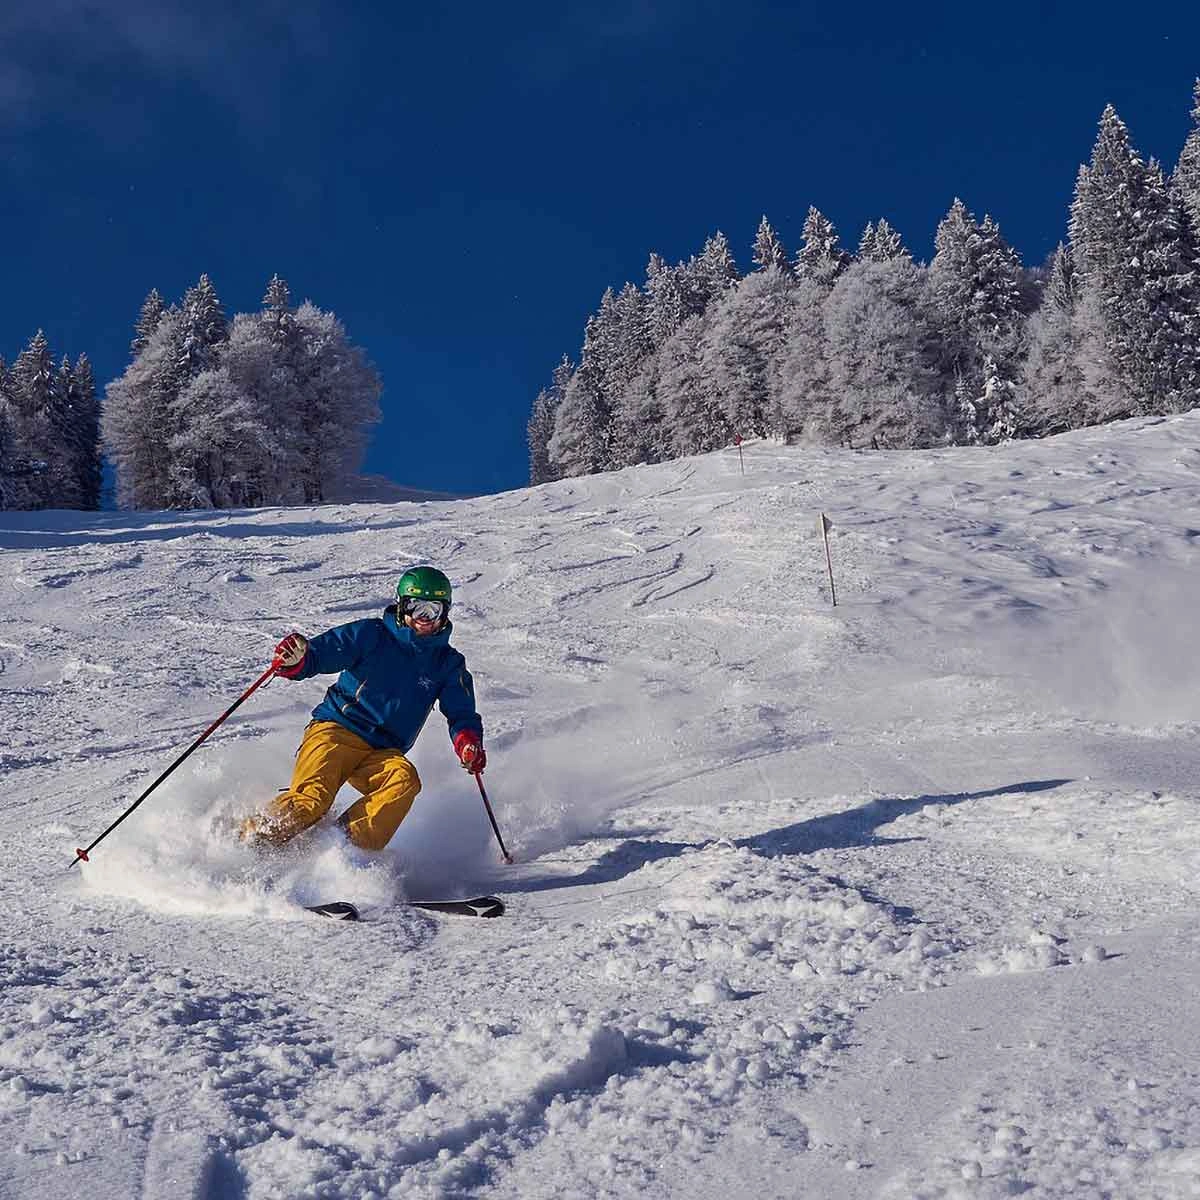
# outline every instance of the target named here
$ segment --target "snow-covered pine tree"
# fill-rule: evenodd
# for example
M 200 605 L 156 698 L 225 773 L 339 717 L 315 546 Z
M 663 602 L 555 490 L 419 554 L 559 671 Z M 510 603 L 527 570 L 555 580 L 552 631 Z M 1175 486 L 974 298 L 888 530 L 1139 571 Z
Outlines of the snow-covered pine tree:
M 74 509 L 81 508 L 76 467 L 77 449 L 75 442 L 74 414 L 73 409 L 74 393 L 73 366 L 65 354 L 55 370 L 51 386 L 47 417 L 50 435 L 46 480 L 47 507 Z
M 663 408 L 665 441 L 662 457 L 687 455 L 707 452 L 728 444 L 733 434 L 723 401 L 701 360 L 701 348 L 707 325 L 706 316 L 697 315 L 687 319 L 658 352 L 658 395 Z
M 680 268 L 670 266 L 656 253 L 652 253 L 648 263 L 644 288 L 646 299 L 646 322 L 652 346 L 656 349 L 665 343 L 686 318 L 687 314 Z
M 721 400 L 729 428 L 743 437 L 784 434 L 781 399 L 770 367 L 782 351 L 790 327 L 797 280 L 790 274 L 773 267 L 752 273 L 732 289 L 706 313 L 706 330 L 700 346 L 701 364 L 709 384 Z
M 0 458 L 0 508 L 22 509 L 31 508 L 36 497 L 31 487 L 38 481 L 31 473 L 31 468 L 21 436 L 23 421 L 16 393 L 16 384 L 10 367 L 0 355 L 0 433 L 3 443 Z
M 662 412 L 656 397 L 656 371 L 653 360 L 653 345 L 647 298 L 634 284 L 627 283 L 616 300 L 616 335 L 607 374 L 607 392 L 613 415 L 610 448 L 610 466 L 617 467 L 658 460 L 649 457 L 661 439 Z
M 540 391 L 534 401 L 527 427 L 531 486 L 554 480 L 557 476 L 549 458 L 549 442 L 553 435 L 555 416 L 562 402 L 575 367 L 569 357 L 565 354 L 553 373 L 550 385 Z
M 978 286 L 973 299 L 971 314 L 974 331 L 985 351 L 995 357 L 997 353 L 1013 354 L 1024 313 L 1022 294 L 1022 267 L 1019 257 L 1003 237 L 998 225 L 990 215 L 986 214 L 979 228 L 979 252 L 976 266 Z
M 1188 219 L 1192 238 L 1200 241 L 1200 78 L 1197 78 L 1194 89 L 1194 104 L 1191 114 L 1193 123 L 1178 160 L 1171 182 L 1177 201 Z
M 238 315 L 231 326 L 229 340 L 222 349 L 221 360 L 237 387 L 253 402 L 243 418 L 253 425 L 257 459 L 238 463 L 229 483 L 231 496 L 241 495 L 231 503 L 252 504 L 279 502 L 298 494 L 297 480 L 300 476 L 300 449 L 289 433 L 306 375 L 306 339 L 286 281 L 276 273 L 269 282 L 259 313 Z
M 954 381 L 955 392 L 962 391 L 959 379 L 973 376 L 980 355 L 975 341 L 972 311 L 977 274 L 976 265 L 979 249 L 978 225 L 960 198 L 955 198 L 949 211 L 939 224 L 935 236 L 935 254 L 927 275 L 928 293 L 942 333 L 944 352 L 941 366 L 943 378 Z M 965 386 L 971 392 L 976 390 L 972 382 Z
M 94 373 L 88 356 L 82 352 L 76 360 L 72 374 L 72 391 L 71 402 L 74 436 L 72 440 L 73 460 L 79 507 L 84 510 L 93 511 L 100 508 L 102 485 L 102 467 L 100 451 L 100 409 L 96 392 Z
M 712 303 L 724 297 L 727 292 L 737 284 L 740 274 L 725 235 L 719 230 L 706 240 L 703 250 L 691 263 L 688 274 L 692 284 L 693 296 L 693 312 L 702 312 Z
M 1021 436 L 1025 429 L 1024 422 L 1018 408 L 1015 385 L 1001 370 L 995 359 L 990 355 L 985 355 L 983 367 L 983 388 L 980 407 L 988 416 L 988 423 L 982 434 L 981 440 L 987 444 L 995 444 Z
M 9 492 L 12 478 L 11 461 L 12 448 L 7 409 L 6 405 L 0 404 L 0 512 L 10 507 L 10 501 Z
M 266 293 L 263 298 L 260 322 L 267 331 L 271 342 L 278 346 L 289 347 L 299 344 L 299 327 L 295 317 L 295 311 L 291 304 L 290 289 L 286 281 L 276 273 L 269 282 Z
M 183 434 L 177 435 L 193 454 L 204 453 L 207 503 L 214 508 L 241 507 L 293 501 L 299 498 L 299 460 L 289 435 L 289 424 L 294 422 L 300 379 L 295 360 L 285 363 L 282 352 L 272 341 L 270 325 L 260 313 L 235 315 L 215 361 L 185 384 L 175 405 Z
M 982 423 L 976 400 L 976 395 L 963 374 L 956 371 L 953 386 L 952 413 L 956 427 L 955 434 L 957 441 L 961 444 L 973 446 L 980 444 L 982 440 L 981 429 Z
M 875 224 L 869 221 L 860 237 L 857 253 L 858 261 L 874 261 L 876 235 Z
M 174 368 L 169 397 L 170 505 L 181 508 L 213 507 L 214 501 L 214 456 L 211 450 L 211 434 L 217 412 L 203 413 L 197 408 L 202 399 L 210 399 L 215 406 L 223 402 L 224 389 L 203 388 L 185 397 L 189 384 L 203 372 L 217 366 L 218 350 L 228 335 L 228 321 L 216 292 L 207 274 L 203 274 L 197 284 L 188 290 L 181 305 L 179 322 L 175 328 Z
M 824 305 L 829 401 L 821 422 L 823 438 L 836 444 L 881 448 L 923 447 L 933 445 L 943 436 L 947 423 L 936 380 L 933 324 L 925 310 L 922 271 L 905 257 L 881 261 L 861 261 L 848 268 L 839 278 Z
M 1081 361 L 1083 339 L 1078 320 L 1074 265 L 1069 248 L 1060 243 L 1053 256 L 1041 307 L 1030 316 L 1026 329 L 1027 348 L 1017 383 L 1017 398 L 1031 433 L 1046 434 L 1083 426 L 1096 419 L 1094 398 L 1087 392 Z
M 788 254 L 776 232 L 768 221 L 767 217 L 763 214 L 755 239 L 752 261 L 762 271 L 773 267 L 782 272 L 787 273 L 791 270 Z
M 836 227 L 815 207 L 809 208 L 802 234 L 802 244 L 796 255 L 795 270 L 799 277 L 808 279 L 830 288 L 838 276 L 849 265 L 850 257 L 841 246 Z
M 379 401 L 383 387 L 378 373 L 361 348 L 350 342 L 340 319 L 307 301 L 300 305 L 295 314 L 304 344 L 304 374 L 295 405 L 293 434 L 300 466 L 300 499 L 305 503 L 322 503 L 348 484 L 360 468 L 372 426 L 381 420 Z
M 8 398 L 9 372 L 6 361 L 0 355 L 0 511 L 14 507 L 12 490 L 15 478 L 15 448 L 12 440 L 10 409 Z
M 157 328 L 159 321 L 167 308 L 157 289 L 152 289 L 143 302 L 135 328 L 135 333 L 130 346 L 131 357 L 135 358 L 140 354 Z
M 1144 163 L 1112 105 L 1104 110 L 1090 165 L 1080 171 L 1071 212 L 1071 246 L 1079 277 L 1085 326 L 1099 342 L 1100 353 L 1109 363 L 1089 380 L 1106 410 L 1113 411 L 1170 412 L 1194 405 L 1200 380 L 1200 282 L 1197 278 L 1196 249 L 1186 223 L 1157 163 Z M 1110 381 L 1129 398 L 1125 405 L 1098 390 Z
M 148 340 L 121 376 L 107 384 L 101 420 L 102 441 L 106 453 L 115 470 L 117 504 L 124 509 L 149 510 L 167 507 L 170 502 L 170 441 L 173 435 L 170 407 L 177 395 L 180 312 L 173 308 L 164 311 Z
M 885 218 L 881 218 L 874 228 L 874 236 L 870 248 L 869 260 L 876 262 L 886 262 L 898 259 L 911 259 L 911 254 L 905 246 L 900 235 Z
M 55 371 L 52 354 L 45 333 L 40 328 L 14 361 L 10 375 L 10 392 L 14 413 L 14 439 L 20 448 L 24 483 L 24 508 L 44 508 L 53 503 L 54 474 L 51 467 L 57 457 L 56 432 L 51 423 L 51 415 Z
M 783 343 L 769 367 L 772 395 L 778 396 L 778 411 L 771 414 L 772 427 L 786 437 L 803 437 L 805 441 L 818 444 L 840 444 L 830 422 L 829 368 L 825 328 L 824 304 L 830 290 L 826 285 L 811 278 L 799 278 L 796 283 Z
M 979 224 L 957 197 L 935 235 L 935 254 L 927 275 L 929 295 L 939 323 L 943 350 L 939 367 L 943 389 L 957 396 L 970 395 L 975 406 L 974 431 L 963 434 L 972 443 L 990 427 L 989 415 L 979 407 L 984 395 L 984 359 L 990 356 L 1005 379 L 1012 379 L 1017 370 L 1024 315 L 1021 263 L 989 215 Z
M 548 446 L 550 465 L 560 478 L 593 473 L 618 465 L 614 462 L 618 431 L 614 429 L 614 403 L 627 377 L 628 363 L 633 356 L 624 347 L 626 336 L 653 340 L 653 296 L 650 309 L 643 312 L 641 299 L 620 301 L 611 287 L 604 292 L 599 311 L 588 318 L 579 364 L 556 414 L 555 429 Z M 668 270 L 659 266 L 650 282 L 663 287 L 668 294 L 672 289 Z M 658 266 L 652 257 L 652 270 Z
M 554 429 L 548 447 L 549 464 L 559 479 L 595 473 L 605 469 L 609 456 L 609 431 L 611 416 L 598 383 L 595 370 L 584 360 L 572 377 L 556 414 Z M 589 329 L 594 321 L 594 317 L 589 319 Z M 588 343 L 585 334 L 585 351 Z

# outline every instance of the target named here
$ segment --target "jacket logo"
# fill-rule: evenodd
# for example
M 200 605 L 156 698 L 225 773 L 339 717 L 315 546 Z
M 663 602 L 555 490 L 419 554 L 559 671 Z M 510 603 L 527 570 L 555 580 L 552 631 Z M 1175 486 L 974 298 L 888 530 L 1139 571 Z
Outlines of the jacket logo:
M 434 681 L 429 677 L 425 675 L 421 675 L 417 681 L 418 686 L 427 691 L 432 690 L 434 686 Z

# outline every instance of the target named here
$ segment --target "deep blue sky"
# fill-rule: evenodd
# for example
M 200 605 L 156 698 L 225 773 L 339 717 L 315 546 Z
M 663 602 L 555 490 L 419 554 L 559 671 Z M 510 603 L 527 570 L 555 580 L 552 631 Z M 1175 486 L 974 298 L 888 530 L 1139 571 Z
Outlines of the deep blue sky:
M 152 286 L 173 300 L 207 271 L 230 314 L 256 308 L 272 273 L 340 318 L 383 373 L 385 421 L 377 430 L 366 468 L 407 484 L 465 493 L 523 486 L 527 477 L 524 429 L 530 402 L 564 352 L 577 355 L 585 319 L 607 286 L 642 280 L 651 249 L 674 261 L 696 252 L 715 228 L 728 234 L 742 268 L 763 212 L 794 251 L 809 204 L 820 207 L 853 246 L 865 222 L 885 215 L 919 257 L 929 257 L 935 226 L 957 194 L 980 216 L 989 211 L 1028 263 L 1040 262 L 1063 236 L 1077 165 L 1088 157 L 1103 104 L 1114 102 L 1141 150 L 1172 167 L 1190 125 L 1193 80 L 1200 72 L 1198 4 L 772 4 L 741 0 L 453 5 L 311 0 L 192 4 L 177 0 L 42 0 L 5 6 L 0 19 L 0 201 L 5 215 L 0 350 L 10 360 L 40 325 L 58 354 L 88 352 L 102 384 L 121 372 L 139 305 Z

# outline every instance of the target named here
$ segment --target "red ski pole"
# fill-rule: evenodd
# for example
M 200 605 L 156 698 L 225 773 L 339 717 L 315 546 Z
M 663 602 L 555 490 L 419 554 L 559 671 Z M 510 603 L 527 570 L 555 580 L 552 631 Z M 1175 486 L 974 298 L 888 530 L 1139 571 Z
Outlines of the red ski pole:
M 497 822 L 482 781 L 482 773 L 478 772 L 473 774 L 477 782 L 484 806 L 503 856 L 504 861 L 508 864 L 513 864 L 514 860 L 507 850 L 499 830 Z
M 273 661 L 270 667 L 167 768 L 154 781 L 123 813 L 86 847 L 77 849 L 75 858 L 70 866 L 80 861 L 89 862 L 89 852 L 114 830 L 189 756 L 256 690 L 273 676 L 281 664 L 277 661 Z

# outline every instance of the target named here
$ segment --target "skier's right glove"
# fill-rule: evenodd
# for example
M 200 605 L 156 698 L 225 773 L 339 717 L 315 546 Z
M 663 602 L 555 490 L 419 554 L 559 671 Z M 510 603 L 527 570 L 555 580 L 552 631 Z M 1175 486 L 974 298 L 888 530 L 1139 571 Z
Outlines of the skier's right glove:
M 274 649 L 273 664 L 278 674 L 286 678 L 295 678 L 303 668 L 308 648 L 308 640 L 300 633 L 291 633 L 281 640 Z

